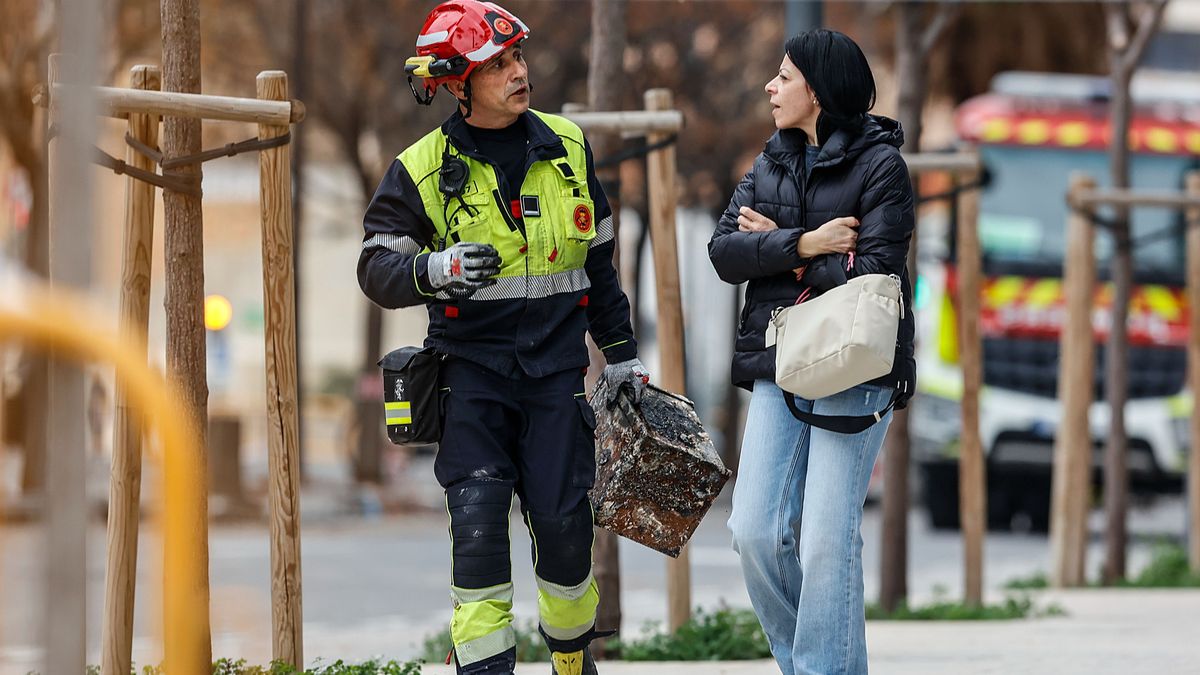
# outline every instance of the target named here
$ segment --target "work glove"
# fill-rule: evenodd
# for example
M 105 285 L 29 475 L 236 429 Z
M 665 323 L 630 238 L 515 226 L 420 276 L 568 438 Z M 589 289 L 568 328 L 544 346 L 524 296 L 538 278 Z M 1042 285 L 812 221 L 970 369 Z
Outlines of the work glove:
M 489 244 L 460 242 L 445 250 L 429 254 L 427 264 L 427 275 L 432 286 L 437 290 L 444 290 L 452 296 L 458 298 L 468 297 L 480 289 L 497 283 L 494 278 L 500 273 L 501 259 L 495 248 Z
M 619 393 L 622 388 L 628 388 L 635 404 L 640 404 L 643 395 L 650 381 L 650 373 L 638 358 L 607 365 L 602 372 L 601 378 L 607 386 L 606 395 L 606 405 L 611 408 L 616 402 Z

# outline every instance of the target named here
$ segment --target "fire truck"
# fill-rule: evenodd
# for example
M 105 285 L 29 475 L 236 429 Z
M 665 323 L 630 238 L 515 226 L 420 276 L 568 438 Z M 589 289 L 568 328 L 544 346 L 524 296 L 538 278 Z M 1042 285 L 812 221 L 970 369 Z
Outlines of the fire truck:
M 988 178 L 981 189 L 979 227 L 984 278 L 980 308 L 983 349 L 980 431 L 988 463 L 988 525 L 1046 531 L 1049 521 L 1054 438 L 1062 415 L 1057 395 L 1060 352 L 1059 337 L 1065 314 L 1062 283 L 1069 176 L 1074 172 L 1087 172 L 1101 187 L 1109 183 L 1108 78 L 1056 74 L 1002 73 L 993 80 L 990 92 L 962 103 L 954 118 L 959 138 L 978 147 Z M 1181 490 L 1186 464 L 1191 393 L 1186 391 L 1185 218 L 1183 212 L 1138 207 L 1131 212 L 1135 282 L 1130 310 L 1129 399 L 1126 410 L 1130 479 L 1135 495 Z M 932 259 L 921 262 L 916 301 L 918 308 L 918 381 L 911 426 L 922 495 L 934 528 L 958 527 L 957 457 L 961 427 L 960 403 L 962 384 L 957 345 L 958 294 L 955 282 L 954 218 L 948 220 Z M 1189 75 L 1145 74 L 1133 80 L 1134 112 L 1129 136 L 1131 181 L 1134 188 L 1182 190 L 1187 172 L 1200 168 L 1200 79 Z M 1092 310 L 1096 351 L 1093 404 L 1090 410 L 1094 489 L 1099 490 L 1103 451 L 1110 416 L 1105 400 L 1104 360 L 1112 294 L 1108 271 L 1113 248 L 1111 234 L 1098 225 L 1095 252 L 1099 277 Z

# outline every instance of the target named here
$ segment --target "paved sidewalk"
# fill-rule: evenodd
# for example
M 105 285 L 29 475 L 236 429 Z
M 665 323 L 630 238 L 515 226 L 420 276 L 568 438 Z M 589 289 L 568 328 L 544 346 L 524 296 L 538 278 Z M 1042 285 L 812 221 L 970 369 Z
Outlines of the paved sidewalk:
M 1024 675 L 1121 674 L 1183 675 L 1200 673 L 1200 591 L 1083 590 L 1066 592 L 1052 591 L 1036 595 L 1040 607 L 1054 602 L 1067 611 L 1068 616 L 1014 621 L 970 622 L 867 622 L 872 675 L 913 675 L 1020 674 Z M 703 663 L 601 663 L 601 675 L 767 675 L 780 672 L 771 661 Z M 548 675 L 547 663 L 520 665 L 516 675 Z M 449 675 L 454 669 L 440 665 L 424 667 L 425 675 Z

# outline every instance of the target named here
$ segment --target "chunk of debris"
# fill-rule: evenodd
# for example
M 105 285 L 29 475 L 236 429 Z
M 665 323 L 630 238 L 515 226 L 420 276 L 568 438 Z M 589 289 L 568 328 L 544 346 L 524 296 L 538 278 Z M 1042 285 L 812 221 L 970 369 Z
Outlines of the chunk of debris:
M 597 473 L 591 498 L 597 524 L 620 535 L 676 558 L 732 473 L 723 464 L 708 434 L 703 428 L 690 400 L 652 386 L 647 389 L 640 405 L 636 407 L 624 393 L 611 410 L 605 406 L 607 387 L 602 380 L 590 397 L 597 420 Z

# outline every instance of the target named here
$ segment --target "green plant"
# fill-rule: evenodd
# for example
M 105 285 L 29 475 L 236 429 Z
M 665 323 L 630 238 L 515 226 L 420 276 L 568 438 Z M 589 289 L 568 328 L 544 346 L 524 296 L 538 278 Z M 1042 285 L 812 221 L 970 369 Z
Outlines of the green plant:
M 550 660 L 550 654 L 534 622 L 518 623 L 514 622 L 513 626 L 516 634 L 517 662 L 545 662 Z M 424 639 L 420 658 L 425 662 L 436 663 L 444 662 L 453 645 L 448 627 L 437 633 L 430 635 Z
M 710 613 L 698 608 L 694 617 L 673 633 L 656 632 L 643 639 L 619 640 L 609 646 L 615 654 L 626 661 L 669 661 L 744 660 L 770 657 L 769 645 L 757 619 L 752 611 L 723 607 Z M 657 624 L 648 624 L 653 631 Z
M 392 660 L 386 662 L 371 660 L 358 664 L 348 664 L 340 659 L 328 665 L 321 665 L 319 659 L 313 668 L 306 669 L 302 675 L 420 675 L 422 662 L 418 661 L 411 661 L 402 663 Z M 271 671 L 264 671 L 264 675 L 288 675 L 294 671 L 278 671 L 273 669 L 283 664 L 274 661 Z
M 892 613 L 885 612 L 878 604 L 869 605 L 866 610 L 867 620 L 915 620 L 922 621 L 943 620 L 966 621 L 995 620 L 1006 620 L 1055 616 L 1062 616 L 1067 613 L 1061 606 L 1054 604 L 1044 607 L 1037 607 L 1027 595 L 1010 596 L 999 604 L 985 604 L 977 606 L 955 601 L 949 601 L 937 598 L 935 593 L 935 600 L 926 606 L 910 607 L 906 604 L 902 604 Z
M 1049 582 L 1044 572 L 1038 572 L 1026 577 L 1019 577 L 1008 580 L 1003 587 L 1008 590 L 1037 590 L 1049 588 Z
M 141 675 L 163 675 L 164 671 L 162 665 L 155 666 L 151 665 L 147 665 L 142 667 L 140 674 Z M 101 675 L 101 667 L 97 665 L 87 665 L 85 668 L 85 675 Z M 139 675 L 138 670 L 136 666 L 131 666 L 131 671 L 130 675 Z M 218 672 L 216 669 L 219 662 L 213 664 L 214 673 Z M 36 675 L 34 672 L 27 675 Z
M 1122 580 L 1118 585 L 1123 587 L 1144 588 L 1163 588 L 1200 587 L 1200 575 L 1191 571 L 1187 552 L 1179 545 L 1172 543 L 1161 543 L 1155 547 L 1150 563 L 1136 576 L 1131 579 Z

